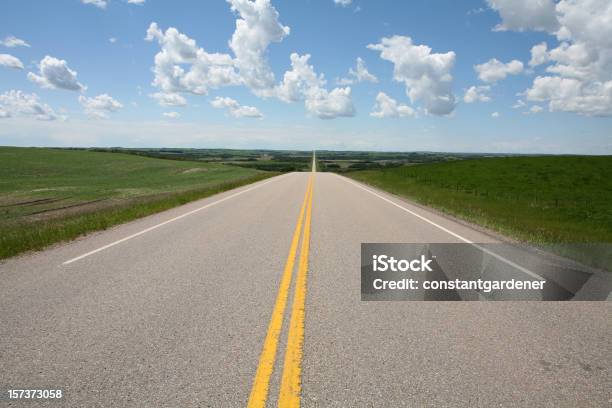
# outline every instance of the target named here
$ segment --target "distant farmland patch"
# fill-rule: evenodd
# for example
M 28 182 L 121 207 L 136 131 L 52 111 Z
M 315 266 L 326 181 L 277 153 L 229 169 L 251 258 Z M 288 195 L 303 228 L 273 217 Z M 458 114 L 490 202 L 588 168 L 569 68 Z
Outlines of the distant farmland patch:
M 312 151 L 289 150 L 237 149 L 168 148 L 116 148 L 96 148 L 88 149 L 94 151 L 120 153 L 164 159 L 219 163 L 267 171 L 283 172 L 304 171 L 310 171 Z M 505 154 L 475 153 L 406 152 L 339 151 L 316 150 L 317 170 L 323 172 L 346 172 L 360 170 L 393 167 L 409 164 L 415 164 L 461 160 L 481 157 L 500 156 L 509 156 Z

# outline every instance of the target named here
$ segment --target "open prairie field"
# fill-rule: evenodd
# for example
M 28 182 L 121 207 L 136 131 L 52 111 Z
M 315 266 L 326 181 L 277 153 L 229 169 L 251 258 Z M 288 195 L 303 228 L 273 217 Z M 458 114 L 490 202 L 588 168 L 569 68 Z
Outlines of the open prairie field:
M 264 178 L 275 174 L 245 168 L 212 163 L 155 159 L 126 154 L 73 150 L 2 147 L 0 151 L 0 252 L 0 259 L 31 249 L 38 249 L 55 242 L 72 238 L 87 232 L 104 228 Z
M 346 174 L 351 177 L 455 216 L 478 224 L 519 240 L 534 244 L 548 246 L 552 245 L 571 256 L 581 258 L 582 254 L 574 255 L 572 248 L 593 248 L 591 256 L 610 258 L 609 249 L 601 253 L 612 241 L 612 156 L 544 156 L 540 157 L 514 157 L 478 159 L 353 172 Z M 597 266 L 603 263 L 603 258 L 594 262 Z

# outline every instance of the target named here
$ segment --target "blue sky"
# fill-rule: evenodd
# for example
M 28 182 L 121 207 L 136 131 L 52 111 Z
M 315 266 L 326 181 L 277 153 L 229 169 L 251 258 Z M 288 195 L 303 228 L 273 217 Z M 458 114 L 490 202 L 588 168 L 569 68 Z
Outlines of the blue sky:
M 0 22 L 0 145 L 38 146 L 217 147 L 242 148 L 474 151 L 503 152 L 612 154 L 612 47 L 610 22 L 612 7 L 607 0 L 571 0 L 531 2 L 526 0 L 449 1 L 429 0 L 404 2 L 361 0 L 346 1 L 322 0 L 298 1 L 230 0 L 191 1 L 123 0 L 57 0 L 52 2 L 4 0 Z

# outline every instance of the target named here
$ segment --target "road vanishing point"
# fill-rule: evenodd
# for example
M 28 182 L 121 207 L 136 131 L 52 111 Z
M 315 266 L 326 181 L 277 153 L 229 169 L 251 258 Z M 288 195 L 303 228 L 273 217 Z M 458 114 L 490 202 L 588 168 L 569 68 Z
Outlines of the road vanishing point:
M 41 251 L 0 262 L 0 387 L 63 389 L 64 400 L 39 404 L 46 406 L 95 407 L 483 407 L 603 407 L 612 405 L 612 302 L 363 302 L 360 298 L 360 244 L 369 242 L 482 243 L 498 242 L 495 237 L 410 202 L 339 175 L 312 171 L 285 174 L 184 205 Z M 520 260 L 508 260 L 522 277 L 534 272 Z M 0 404 L 21 405 L 0 400 Z

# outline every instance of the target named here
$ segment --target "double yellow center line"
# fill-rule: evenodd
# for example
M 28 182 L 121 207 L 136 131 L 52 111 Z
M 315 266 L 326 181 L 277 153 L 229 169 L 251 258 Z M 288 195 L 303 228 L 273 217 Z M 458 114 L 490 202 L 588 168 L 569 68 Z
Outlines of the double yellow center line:
M 305 303 L 306 295 L 312 203 L 314 172 L 309 178 L 305 195 L 293 236 L 288 257 L 285 266 L 260 358 L 259 363 L 252 386 L 248 404 L 249 408 L 261 408 L 265 407 L 270 385 L 270 379 L 274 368 L 278 345 L 280 335 L 294 268 L 300 236 L 302 237 L 300 250 L 300 254 L 290 321 L 278 402 L 278 407 L 299 407 L 300 403 L 301 383 L 301 365 L 303 352 Z

